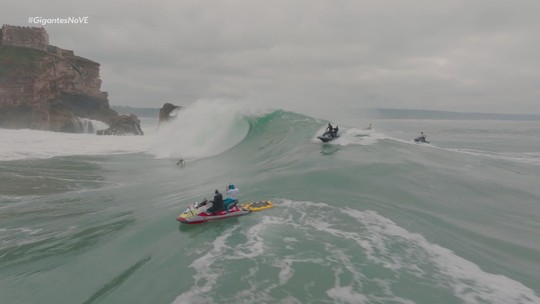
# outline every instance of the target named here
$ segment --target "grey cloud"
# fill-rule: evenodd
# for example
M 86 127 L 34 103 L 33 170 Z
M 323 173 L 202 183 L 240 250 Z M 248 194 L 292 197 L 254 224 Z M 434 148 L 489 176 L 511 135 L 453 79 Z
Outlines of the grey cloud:
M 78 2 L 58 0 L 45 2 L 8 0 L 9 16 L 1 16 L 4 23 L 25 25 L 27 18 L 38 13 L 44 17 L 89 15 L 90 25 L 46 25 L 53 44 L 73 50 L 80 55 L 102 63 L 103 88 L 110 92 L 111 103 L 139 106 L 160 106 L 165 101 L 175 101 L 182 105 L 198 99 L 226 98 L 265 103 L 271 106 L 300 110 L 304 107 L 332 104 L 347 107 L 377 107 L 418 108 L 460 111 L 492 111 L 514 113 L 540 113 L 537 103 L 539 98 L 540 64 L 536 58 L 540 50 L 539 20 L 540 3 L 536 1 L 401 1 L 323 1 L 319 0 L 273 1 L 230 0 L 226 1 L 166 1 L 156 2 L 138 1 Z

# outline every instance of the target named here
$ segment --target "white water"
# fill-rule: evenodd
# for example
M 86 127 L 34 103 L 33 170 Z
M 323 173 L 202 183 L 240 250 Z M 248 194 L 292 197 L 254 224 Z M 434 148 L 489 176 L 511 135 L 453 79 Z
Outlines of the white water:
M 64 133 L 24 129 L 20 130 L 0 129 L 0 137 L 2 141 L 0 148 L 0 161 L 7 161 L 21 159 L 50 158 L 60 156 L 125 154 L 130 153 L 147 153 L 159 158 L 177 158 L 182 157 L 188 160 L 216 155 L 229 149 L 241 141 L 250 129 L 247 121 L 243 119 L 245 115 L 256 115 L 262 111 L 254 110 L 244 104 L 219 101 L 199 101 L 179 111 L 175 120 L 156 127 L 157 119 L 150 123 L 142 121 L 144 136 L 98 136 L 94 134 L 82 133 Z M 107 126 L 103 124 L 96 124 L 92 121 L 97 130 Z
M 355 145 L 369 145 L 376 144 L 380 140 L 390 138 L 383 133 L 373 130 L 367 130 L 363 129 L 355 128 L 342 127 L 339 132 L 340 136 L 336 139 L 335 139 L 328 143 L 330 144 L 342 146 Z M 312 139 L 312 142 L 320 143 L 320 140 L 316 138 L 325 132 L 326 126 L 324 126 L 315 133 Z
M 145 137 L 127 136 L 122 137 L 102 136 L 98 136 L 94 134 L 74 133 L 66 133 L 32 130 L 27 129 L 19 130 L 0 129 L 0 133 L 3 143 L 0 147 L 0 161 L 5 161 L 21 159 L 40 158 L 48 158 L 60 156 L 85 155 L 95 155 L 118 154 L 142 152 L 147 149 L 147 140 Z
M 202 158 L 219 154 L 229 149 L 238 143 L 245 137 L 249 130 L 249 125 L 243 118 L 246 113 L 244 105 L 236 103 L 225 103 L 221 101 L 200 101 L 194 103 L 190 107 L 180 110 L 176 115 L 176 119 L 166 123 L 162 123 L 151 140 L 151 147 L 148 152 L 156 156 L 156 158 L 181 158 L 188 159 Z
M 444 281 L 445 287 L 465 303 L 539 303 L 540 299 L 531 289 L 518 282 L 507 277 L 486 272 L 475 264 L 457 255 L 450 250 L 427 241 L 422 235 L 408 231 L 387 218 L 373 211 L 361 211 L 349 208 L 340 209 L 328 204 L 284 199 L 275 206 L 293 216 L 284 217 L 261 213 L 260 221 L 245 231 L 234 225 L 226 230 L 209 245 L 206 252 L 191 253 L 198 257 L 189 265 L 195 272 L 192 277 L 193 285 L 174 300 L 173 304 L 188 303 L 215 303 L 210 292 L 221 282 L 231 278 L 222 265 L 231 260 L 243 260 L 247 263 L 266 258 L 272 267 L 280 270 L 273 273 L 276 277 L 263 283 L 256 279 L 263 266 L 253 266 L 241 277 L 251 284 L 240 287 L 234 297 L 234 303 L 272 302 L 272 291 L 288 284 L 295 275 L 295 268 L 302 269 L 301 265 L 309 265 L 314 268 L 327 267 L 332 268 L 335 286 L 326 290 L 326 294 L 337 303 L 415 303 L 410 300 L 396 295 L 400 288 L 399 283 L 383 276 L 373 280 L 363 272 L 371 272 L 356 261 L 350 250 L 360 256 L 364 254 L 371 264 L 381 266 L 385 273 L 393 273 L 396 277 L 405 272 L 420 281 Z M 325 244 L 324 253 L 318 252 L 323 258 L 309 257 L 312 249 L 300 247 L 300 239 L 288 237 L 281 240 L 272 235 L 284 227 L 289 231 L 298 231 L 304 238 Z M 359 292 L 371 279 L 385 294 L 364 294 Z M 352 219 L 358 223 L 354 227 L 338 225 L 340 221 L 347 222 Z M 340 282 L 344 274 L 348 274 L 353 278 L 348 283 Z M 288 303 L 302 303 L 300 299 L 290 296 Z M 238 243 L 237 233 L 245 236 L 244 243 Z M 336 244 L 350 244 L 342 248 Z

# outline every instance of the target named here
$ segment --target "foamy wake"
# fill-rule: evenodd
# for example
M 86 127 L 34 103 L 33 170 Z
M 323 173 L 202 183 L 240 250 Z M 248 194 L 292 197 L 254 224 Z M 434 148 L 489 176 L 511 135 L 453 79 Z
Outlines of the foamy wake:
M 210 303 L 219 302 L 242 303 L 303 303 L 307 298 L 313 301 L 343 303 L 415 303 L 415 299 L 408 299 L 403 292 L 399 277 L 409 278 L 411 287 L 426 288 L 451 293 L 465 303 L 496 303 L 505 304 L 520 303 L 527 304 L 540 303 L 540 299 L 531 289 L 516 281 L 504 276 L 485 272 L 475 264 L 458 256 L 450 250 L 429 242 L 421 235 L 407 231 L 390 220 L 374 212 L 365 212 L 347 208 L 341 209 L 323 203 L 303 202 L 284 200 L 276 204 L 277 208 L 251 215 L 260 217 L 255 224 L 246 230 L 245 225 L 235 225 L 228 228 L 215 241 L 191 249 L 193 255 L 200 256 L 189 265 L 194 269 L 193 286 L 177 297 L 173 303 Z M 234 291 L 223 294 L 216 291 L 220 282 L 236 282 Z M 234 272 L 234 278 L 227 269 L 235 261 L 240 261 L 247 266 L 243 273 Z M 321 285 L 313 289 L 314 284 L 321 284 L 321 279 L 317 277 L 317 273 L 325 276 L 326 288 L 320 291 Z M 279 290 L 304 289 L 299 293 L 279 292 Z M 289 284 L 304 284 L 293 288 Z M 373 276 L 375 268 L 379 275 Z M 306 269 L 311 269 L 310 274 L 306 274 Z M 358 222 L 351 226 L 351 220 Z M 318 293 L 318 298 L 312 295 Z
M 472 149 L 453 148 L 441 147 L 429 144 L 418 144 L 413 142 L 409 142 L 400 140 L 395 140 L 403 143 L 412 144 L 424 147 L 428 147 L 434 149 L 447 151 L 469 155 L 479 157 L 499 160 L 533 165 L 540 165 L 540 153 L 536 152 L 509 152 L 501 151 L 499 152 L 482 150 Z
M 470 155 L 485 157 L 500 160 L 529 164 L 536 165 L 540 165 L 540 153 L 536 152 L 525 152 L 521 153 L 515 152 L 496 152 L 479 150 L 469 149 L 445 149 L 450 151 L 462 153 Z
M 384 134 L 378 132 L 374 130 L 369 130 L 354 128 L 340 128 L 339 135 L 341 136 L 335 139 L 328 143 L 330 144 L 342 146 L 355 145 L 371 145 L 377 143 L 379 140 L 389 138 Z M 321 141 L 316 137 L 321 135 L 325 132 L 326 126 L 317 131 L 311 140 L 314 142 L 321 143 Z
M 482 150 L 472 149 L 455 148 L 441 147 L 436 145 L 424 143 L 416 143 L 412 140 L 405 140 L 396 138 L 388 137 L 384 137 L 403 144 L 407 144 L 425 148 L 429 148 L 437 150 L 441 150 L 464 154 L 481 157 L 506 161 L 513 162 L 535 165 L 540 165 L 540 153 L 536 152 L 512 152 L 498 151 L 500 152 Z

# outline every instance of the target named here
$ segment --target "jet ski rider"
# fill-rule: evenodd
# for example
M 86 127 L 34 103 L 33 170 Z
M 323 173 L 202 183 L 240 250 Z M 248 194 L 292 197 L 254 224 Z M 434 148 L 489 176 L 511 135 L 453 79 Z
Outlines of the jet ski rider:
M 232 184 L 230 184 L 226 187 L 226 191 L 227 197 L 224 201 L 225 208 L 227 213 L 229 212 L 229 208 L 237 203 L 238 203 L 238 197 L 240 193 L 239 189 Z
M 330 135 L 333 131 L 334 128 L 333 127 L 330 122 L 329 124 L 328 122 L 328 125 L 326 129 L 324 134 L 322 135 L 324 136 L 328 134 Z
M 215 215 L 216 213 L 224 209 L 224 203 L 222 194 L 216 189 L 213 201 L 213 205 L 205 212 L 210 213 L 211 213 Z
M 339 127 L 337 126 L 331 131 L 330 135 L 333 137 L 336 137 L 339 130 Z

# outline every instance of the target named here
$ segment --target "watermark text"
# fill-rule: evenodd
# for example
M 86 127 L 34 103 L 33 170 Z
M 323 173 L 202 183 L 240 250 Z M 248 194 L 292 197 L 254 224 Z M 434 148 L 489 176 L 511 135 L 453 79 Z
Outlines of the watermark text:
M 89 22 L 89 17 L 85 16 L 86 17 L 71 17 L 61 18 L 59 17 L 55 18 L 33 17 L 29 17 L 28 19 L 28 23 L 31 24 L 36 24 L 44 26 L 48 24 L 88 24 Z

